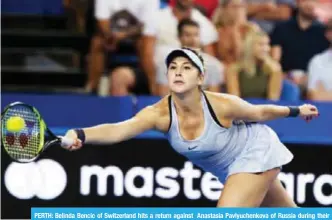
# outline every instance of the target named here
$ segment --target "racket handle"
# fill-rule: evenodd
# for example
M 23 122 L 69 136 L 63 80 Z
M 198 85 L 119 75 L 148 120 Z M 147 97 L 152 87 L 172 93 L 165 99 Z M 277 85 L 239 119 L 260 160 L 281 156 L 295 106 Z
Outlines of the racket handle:
M 74 139 L 66 137 L 60 137 L 61 139 L 61 146 L 66 148 L 71 146 L 74 145 L 75 141 Z

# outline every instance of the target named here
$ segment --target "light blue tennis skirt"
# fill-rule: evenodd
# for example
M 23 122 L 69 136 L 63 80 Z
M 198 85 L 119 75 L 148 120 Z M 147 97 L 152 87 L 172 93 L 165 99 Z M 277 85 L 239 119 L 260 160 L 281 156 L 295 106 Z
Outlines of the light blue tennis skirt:
M 259 173 L 264 172 L 270 170 L 274 168 L 280 168 L 285 165 L 291 162 L 294 156 L 287 148 L 279 139 L 276 133 L 269 127 L 265 125 L 260 124 L 256 126 L 261 126 L 259 137 L 244 146 L 243 151 L 234 158 L 232 160 L 227 167 L 222 170 L 217 169 L 211 172 L 218 177 L 220 182 L 224 183 L 228 177 L 234 174 L 241 173 Z

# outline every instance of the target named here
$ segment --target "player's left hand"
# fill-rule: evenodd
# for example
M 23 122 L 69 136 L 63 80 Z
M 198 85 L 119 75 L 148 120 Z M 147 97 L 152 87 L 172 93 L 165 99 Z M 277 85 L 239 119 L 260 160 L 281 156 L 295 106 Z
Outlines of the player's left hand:
M 309 104 L 306 104 L 299 106 L 300 114 L 301 117 L 308 122 L 315 118 L 319 116 L 319 112 L 316 106 Z

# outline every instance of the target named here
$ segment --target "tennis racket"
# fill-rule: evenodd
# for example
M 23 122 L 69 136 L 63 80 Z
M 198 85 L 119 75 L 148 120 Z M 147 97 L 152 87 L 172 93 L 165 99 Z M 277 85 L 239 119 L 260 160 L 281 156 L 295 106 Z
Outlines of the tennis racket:
M 37 159 L 47 148 L 51 146 L 56 145 L 64 147 L 73 145 L 74 140 L 68 138 L 60 137 L 55 136 L 46 125 L 40 114 L 36 108 L 30 105 L 20 102 L 17 102 L 9 104 L 2 113 L 1 118 L 1 129 L 2 145 L 8 154 L 14 161 L 22 163 L 26 163 L 31 162 Z M 14 116 L 16 122 L 21 125 L 22 129 L 13 131 L 13 129 L 9 130 L 7 125 L 9 124 L 7 120 L 13 119 Z

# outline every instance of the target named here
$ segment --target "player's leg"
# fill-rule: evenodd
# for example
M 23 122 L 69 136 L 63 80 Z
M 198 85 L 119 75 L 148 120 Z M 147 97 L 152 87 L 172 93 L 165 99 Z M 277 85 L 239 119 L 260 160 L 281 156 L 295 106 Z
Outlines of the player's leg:
M 265 172 L 257 174 L 247 173 L 240 173 L 232 175 L 229 177 L 224 185 L 224 188 L 218 202 L 217 207 L 259 207 L 269 189 L 271 184 L 280 172 L 280 168 L 276 168 Z
M 297 207 L 297 206 L 293 200 L 287 192 L 281 183 L 279 179 L 275 179 L 271 184 L 271 185 L 262 202 L 261 207 Z

